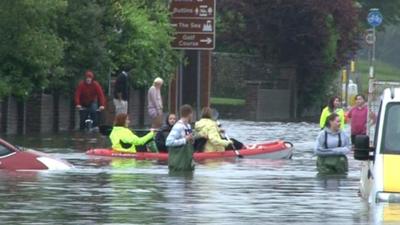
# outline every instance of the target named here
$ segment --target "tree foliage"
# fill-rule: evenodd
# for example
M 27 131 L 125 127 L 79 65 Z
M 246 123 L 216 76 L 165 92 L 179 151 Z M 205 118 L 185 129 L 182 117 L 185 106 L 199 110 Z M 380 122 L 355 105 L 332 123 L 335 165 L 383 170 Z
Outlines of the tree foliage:
M 108 34 L 103 24 L 104 12 L 105 9 L 95 0 L 75 1 L 77 0 L 68 0 L 68 4 L 65 11 L 58 16 L 59 30 L 59 34 L 65 42 L 63 64 L 66 74 L 65 79 L 61 80 L 54 80 L 54 85 L 63 87 L 73 92 L 72 86 L 75 84 L 77 79 L 82 79 L 85 70 L 91 69 L 96 75 L 96 79 L 104 82 L 111 70 L 112 63 L 109 52 L 107 48 Z
M 40 90 L 48 86 L 51 79 L 62 75 L 62 68 L 60 64 L 63 54 L 63 42 L 57 34 L 57 26 L 54 21 L 58 14 L 65 6 L 65 1 L 61 0 L 5 0 L 0 2 L 0 78 L 0 97 L 5 95 L 12 94 L 21 97 L 26 97 L 35 90 Z
M 170 44 L 172 40 L 172 30 L 169 20 L 169 15 L 167 10 L 165 1 L 135 0 L 127 0 L 123 1 L 116 1 L 112 6 L 114 18 L 117 20 L 114 34 L 111 43 L 112 56 L 115 67 L 128 69 L 134 78 L 134 85 L 141 86 L 151 84 L 154 78 L 158 76 L 169 79 L 168 78 L 176 68 L 176 62 L 179 60 L 177 52 L 173 50 Z
M 82 79 L 85 70 L 90 69 L 94 71 L 98 80 L 105 84 L 111 74 L 122 69 L 129 70 L 132 75 L 132 85 L 141 86 L 145 85 L 156 76 L 167 78 L 172 74 L 179 60 L 178 53 L 171 48 L 170 44 L 172 32 L 169 22 L 167 5 L 165 0 L 87 0 L 83 1 L 73 0 L 1 0 L 0 5 L 0 57 L 0 98 L 9 94 L 21 97 L 26 96 L 31 92 L 47 89 L 72 92 L 78 79 Z
M 359 33 L 358 9 L 352 0 L 338 0 L 334 1 L 316 0 L 270 0 L 266 1 L 260 0 L 243 1 L 235 0 L 221 0 L 218 9 L 222 19 L 229 17 L 233 20 L 243 21 L 244 26 L 243 31 L 237 34 L 235 28 L 224 30 L 224 34 L 218 36 L 218 43 L 242 39 L 234 44 L 250 52 L 256 52 L 264 57 L 265 61 L 275 64 L 290 64 L 296 66 L 298 74 L 297 78 L 299 105 L 301 109 L 321 100 L 324 93 L 335 76 L 337 69 L 344 65 L 351 58 L 358 47 Z

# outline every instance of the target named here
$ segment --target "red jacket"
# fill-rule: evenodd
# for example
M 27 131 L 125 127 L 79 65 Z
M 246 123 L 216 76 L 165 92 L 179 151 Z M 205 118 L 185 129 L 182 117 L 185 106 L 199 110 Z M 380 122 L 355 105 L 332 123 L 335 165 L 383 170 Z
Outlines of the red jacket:
M 85 82 L 86 81 L 81 81 L 78 86 L 75 93 L 75 104 L 78 105 L 85 107 L 89 106 L 92 102 L 97 101 L 99 105 L 100 106 L 104 106 L 105 108 L 105 99 L 103 91 L 99 83 L 98 82 L 93 80 L 90 85 Z

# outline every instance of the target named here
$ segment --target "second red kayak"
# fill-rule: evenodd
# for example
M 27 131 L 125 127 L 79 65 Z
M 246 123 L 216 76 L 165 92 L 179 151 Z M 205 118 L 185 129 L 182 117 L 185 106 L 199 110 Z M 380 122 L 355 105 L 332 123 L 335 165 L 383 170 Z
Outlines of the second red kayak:
M 236 150 L 238 151 L 229 150 L 222 152 L 197 152 L 193 154 L 194 160 L 199 161 L 209 159 L 231 158 L 238 157 L 248 158 L 252 158 L 281 159 L 291 159 L 293 152 L 293 144 L 279 140 L 261 144 L 248 145 L 246 149 Z M 128 153 L 124 153 L 116 152 L 111 149 L 91 149 L 86 152 L 86 154 L 90 155 L 110 157 L 133 158 L 140 160 L 153 160 L 168 161 L 168 153 L 156 153 L 146 152 Z

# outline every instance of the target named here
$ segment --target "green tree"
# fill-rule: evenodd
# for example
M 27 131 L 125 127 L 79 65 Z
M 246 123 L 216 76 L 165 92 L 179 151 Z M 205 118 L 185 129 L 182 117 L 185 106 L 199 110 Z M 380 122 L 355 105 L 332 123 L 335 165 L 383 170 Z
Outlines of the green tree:
M 120 1 L 115 1 L 112 8 L 114 17 L 116 19 L 110 47 L 115 68 L 124 68 L 130 71 L 134 79 L 131 80 L 135 86 L 148 86 L 157 75 L 167 79 L 172 75 L 176 68 L 179 58 L 178 53 L 172 49 L 170 44 L 172 40 L 173 31 L 170 25 L 168 9 L 165 0 L 122 0 Z
M 63 71 L 60 63 L 63 56 L 63 41 L 57 36 L 57 25 L 55 22 L 56 17 L 65 7 L 65 0 L 4 0 L 0 2 L 0 80 L 0 97 L 11 94 L 20 97 L 26 97 L 35 90 L 41 90 L 48 87 L 51 79 L 63 77 Z
M 283 0 L 254 0 L 250 1 L 230 0 L 221 0 L 218 5 L 218 13 L 222 13 L 222 18 L 234 14 L 233 20 L 243 21 L 244 27 L 242 32 L 236 32 L 236 27 L 224 29 L 225 34 L 217 36 L 219 43 L 234 41 L 239 48 L 259 54 L 268 62 L 276 65 L 285 64 L 294 65 L 297 69 L 297 84 L 299 113 L 306 107 L 320 103 L 324 100 L 332 80 L 336 77 L 336 71 L 350 59 L 358 48 L 359 34 L 360 33 L 358 16 L 359 10 L 352 0 L 338 0 L 334 1 L 314 0 Z M 237 43 L 237 39 L 242 40 Z
M 63 87 L 73 92 L 77 80 L 82 79 L 83 75 L 86 70 L 91 70 L 96 74 L 96 79 L 100 81 L 104 84 L 112 70 L 112 63 L 110 51 L 107 47 L 110 37 L 110 29 L 106 30 L 112 25 L 112 21 L 107 21 L 110 17 L 105 17 L 105 5 L 96 0 L 88 0 L 82 1 L 72 0 L 68 0 L 67 8 L 63 14 L 59 15 L 58 19 L 59 25 L 59 36 L 65 41 L 64 56 L 63 61 L 65 69 L 66 75 L 65 79 L 55 81 L 55 85 Z

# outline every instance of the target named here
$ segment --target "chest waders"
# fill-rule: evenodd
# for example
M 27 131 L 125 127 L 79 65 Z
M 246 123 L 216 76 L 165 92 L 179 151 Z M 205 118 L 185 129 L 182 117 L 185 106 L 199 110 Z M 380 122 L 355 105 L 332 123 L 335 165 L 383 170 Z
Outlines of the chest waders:
M 330 156 L 318 156 L 317 159 L 317 169 L 319 174 L 345 174 L 348 170 L 348 161 L 346 156 L 344 155 L 334 155 Z M 324 146 L 327 150 L 328 146 L 327 142 L 328 140 L 328 134 L 325 130 L 325 135 Z M 342 147 L 342 139 L 340 133 L 338 135 L 338 143 L 337 147 Z

